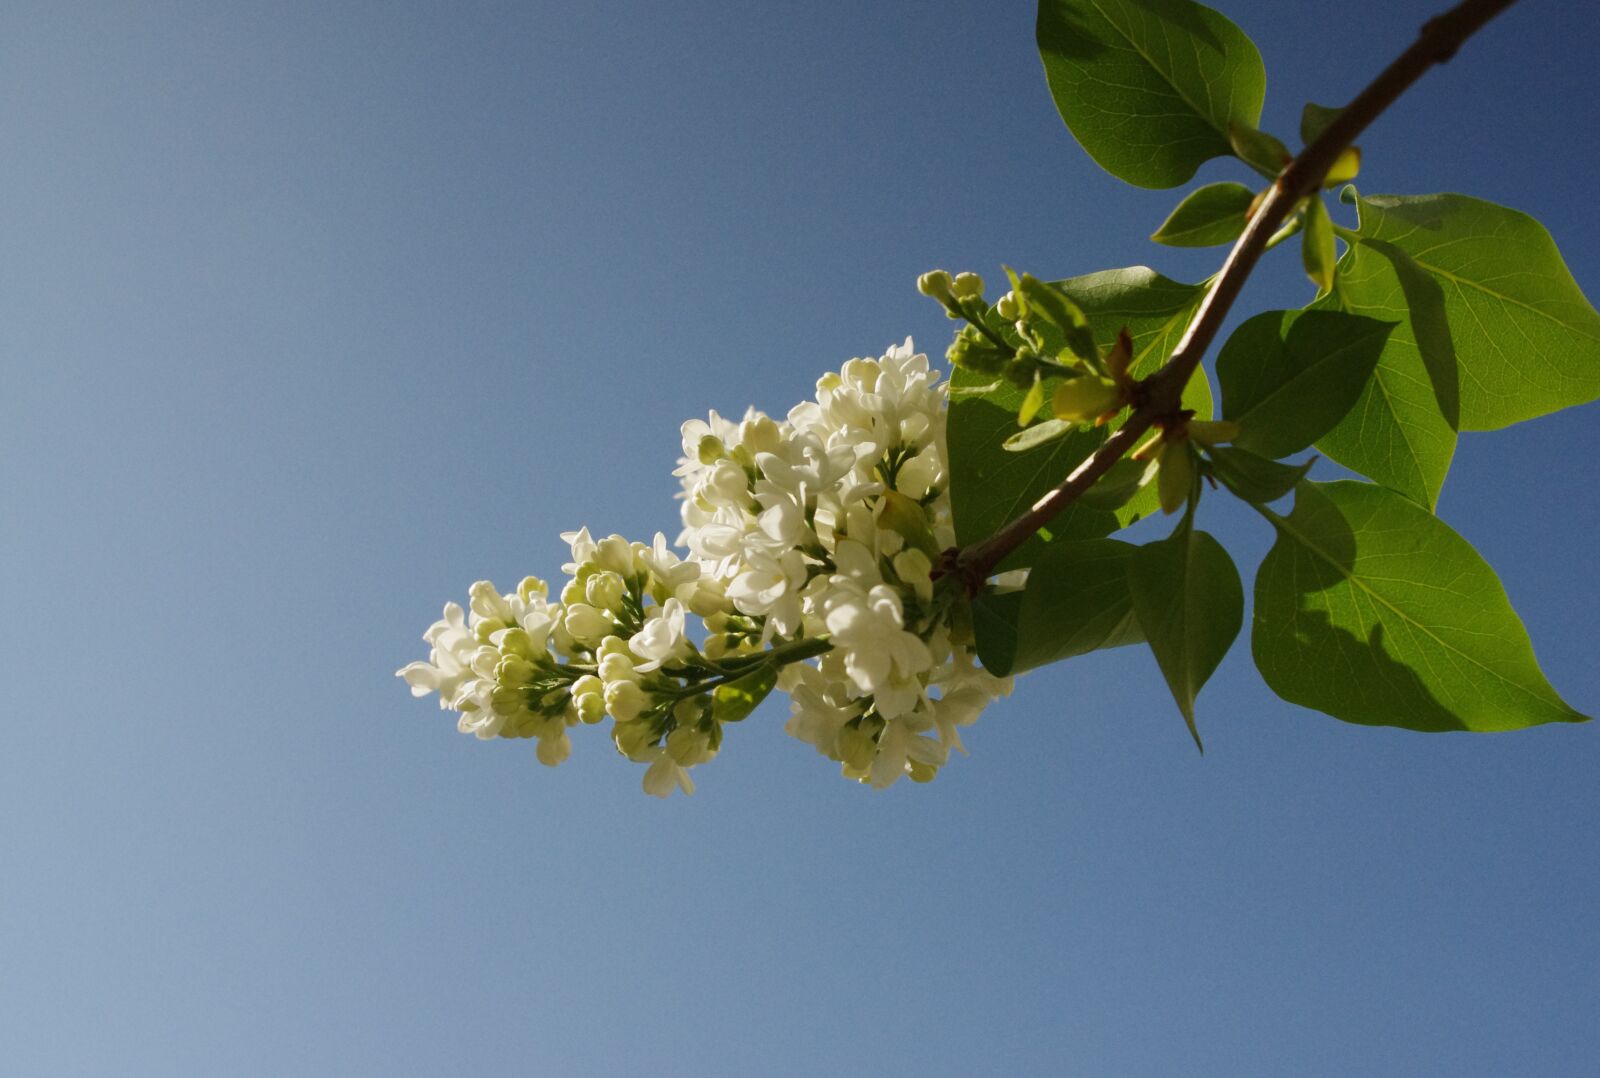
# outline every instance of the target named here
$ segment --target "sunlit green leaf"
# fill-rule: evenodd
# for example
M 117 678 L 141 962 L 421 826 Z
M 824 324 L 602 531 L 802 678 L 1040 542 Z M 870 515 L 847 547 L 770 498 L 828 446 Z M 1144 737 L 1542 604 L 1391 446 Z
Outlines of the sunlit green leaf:
M 1342 108 L 1331 108 L 1308 102 L 1303 108 L 1300 126 L 1300 135 L 1303 142 L 1309 146 L 1343 110 Z
M 984 539 L 1022 513 L 1092 453 L 1104 439 L 1105 431 L 1090 428 L 1073 430 L 1022 451 L 1008 451 L 1003 444 L 1017 432 L 1015 419 L 1024 394 L 1008 382 L 983 395 L 953 399 L 949 404 L 948 439 L 952 508 L 957 544 L 966 545 Z M 1051 539 L 1086 538 L 1104 536 L 1118 527 L 1115 515 L 1074 504 L 1049 524 L 1044 534 L 1032 537 L 1001 564 L 1001 571 L 1030 565 Z M 986 377 L 958 369 L 952 376 L 952 385 L 982 385 Z
M 1248 220 L 1248 213 L 1257 195 L 1249 188 L 1237 183 L 1223 182 L 1202 186 L 1185 197 L 1150 239 L 1174 247 L 1204 247 L 1230 243 L 1242 233 Z
M 1101 351 L 1110 351 L 1120 328 L 1127 327 L 1133 348 L 1130 376 L 1138 380 L 1156 372 L 1170 357 L 1206 291 L 1207 285 L 1178 283 L 1142 266 L 1100 272 L 1054 283 L 1073 298 L 1088 315 Z M 1213 409 L 1211 392 L 1203 369 L 1198 369 L 1184 390 L 1183 405 L 1203 420 L 1211 417 Z M 1157 507 L 1157 493 L 1153 483 L 1117 512 L 1118 521 L 1124 525 L 1153 513 Z
M 986 669 L 1001 677 L 1095 650 L 1140 642 L 1143 638 L 1133 614 L 1126 572 L 1127 559 L 1137 547 L 1113 539 L 1053 543 L 1030 570 L 1026 588 L 1019 592 L 983 595 L 974 604 L 974 621 L 979 657 Z
M 1260 504 L 1270 503 L 1286 496 L 1305 475 L 1314 462 L 1310 460 L 1298 465 L 1290 465 L 1267 459 L 1243 449 L 1227 446 L 1215 446 L 1207 451 L 1212 467 L 1212 474 L 1237 496 L 1247 501 Z
M 1127 564 L 1134 613 L 1196 743 L 1201 744 L 1194 717 L 1194 698 L 1230 648 L 1242 625 L 1243 591 L 1237 569 L 1223 548 L 1210 534 L 1184 527 L 1170 538 L 1135 549 Z
M 1358 198 L 1362 244 L 1387 245 L 1403 253 L 1439 287 L 1459 369 L 1459 427 L 1462 431 L 1495 429 L 1600 397 L 1600 317 L 1570 274 L 1551 236 L 1538 221 L 1518 211 L 1459 194 L 1418 196 L 1368 196 Z
M 1416 730 L 1509 730 L 1548 722 L 1585 720 L 1559 697 L 1541 672 L 1526 633 L 1495 574 L 1467 542 L 1426 511 L 1384 487 L 1358 482 L 1300 483 L 1291 516 L 1274 518 L 1278 538 L 1256 578 L 1252 648 L 1257 665 L 1269 686 L 1282 698 L 1354 723 L 1399 726 Z
M 1265 75 L 1258 49 L 1238 27 L 1214 10 L 1188 0 L 1040 0 L 1036 36 L 1052 96 L 1070 131 L 1094 160 L 1113 175 L 1138 186 L 1163 188 L 1182 184 L 1206 159 L 1231 153 L 1226 133 L 1230 123 L 1256 126 L 1265 92 Z
M 1002 445 L 1016 433 L 1015 419 L 1024 394 L 1007 382 L 976 396 L 964 395 L 964 388 L 990 385 L 992 378 L 959 369 L 952 378 L 949 430 L 952 508 L 958 544 L 980 541 L 1023 512 L 1093 452 L 1115 426 L 1077 429 L 1021 452 L 1008 452 Z M 1206 287 L 1173 281 L 1143 266 L 1094 273 L 1051 283 L 1085 314 L 1100 352 L 1110 352 L 1122 327 L 1128 328 L 1133 349 L 1132 378 L 1153 374 L 1170 355 L 1204 293 Z M 1050 540 L 1100 537 L 1153 511 L 1156 495 L 1151 485 L 1113 515 L 1082 504 L 1071 506 L 1041 534 L 1032 538 L 1002 563 L 1001 570 L 1031 565 Z M 1185 388 L 1184 406 L 1209 419 L 1212 409 L 1210 389 L 1202 373 Z
M 776 685 L 777 672 L 774 666 L 764 663 L 754 670 L 730 682 L 716 687 L 712 693 L 712 718 L 720 722 L 739 721 L 749 716 Z
M 1235 123 L 1230 125 L 1227 132 L 1231 148 L 1236 156 L 1268 178 L 1274 177 L 1288 164 L 1292 157 L 1285 145 L 1274 136 L 1246 125 Z
M 1300 452 L 1336 426 L 1363 393 L 1394 324 L 1331 310 L 1302 311 L 1269 311 L 1252 317 L 1238 327 L 1221 349 L 1215 366 L 1223 398 L 1223 417 L 1241 426 L 1232 444 L 1272 459 Z
M 1013 435 L 1002 442 L 1002 448 L 1009 452 L 1024 452 L 1071 434 L 1080 424 L 1057 419 L 1043 421 Z
M 1458 408 L 1457 368 L 1441 291 L 1437 283 L 1395 248 L 1363 242 L 1355 244 L 1341 260 L 1336 295 L 1319 300 L 1316 308 L 1332 310 L 1340 306 L 1349 313 L 1397 322 L 1362 393 L 1336 426 L 1315 443 L 1330 458 L 1432 509 L 1436 502 L 1454 451 Z
M 1302 244 L 1303 263 L 1307 275 L 1320 291 L 1326 292 L 1332 289 L 1336 266 L 1337 251 L 1332 222 L 1320 195 L 1313 195 L 1306 204 Z

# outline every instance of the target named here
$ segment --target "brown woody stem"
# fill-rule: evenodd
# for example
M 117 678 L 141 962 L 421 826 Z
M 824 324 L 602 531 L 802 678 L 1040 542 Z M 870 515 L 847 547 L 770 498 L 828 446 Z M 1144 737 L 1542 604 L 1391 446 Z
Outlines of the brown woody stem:
M 1430 67 L 1448 61 L 1471 35 L 1517 0 L 1467 0 L 1425 23 L 1415 41 L 1354 99 L 1277 177 L 1227 258 L 1166 364 L 1141 384 L 1142 400 L 1126 421 L 1099 449 L 1023 514 L 986 539 L 968 547 L 945 552 L 945 569 L 959 574 L 969 594 L 975 594 L 1003 559 L 1071 504 L 1124 456 L 1151 426 L 1181 410 L 1181 395 L 1273 234 L 1305 196 L 1313 194 L 1338 156 Z

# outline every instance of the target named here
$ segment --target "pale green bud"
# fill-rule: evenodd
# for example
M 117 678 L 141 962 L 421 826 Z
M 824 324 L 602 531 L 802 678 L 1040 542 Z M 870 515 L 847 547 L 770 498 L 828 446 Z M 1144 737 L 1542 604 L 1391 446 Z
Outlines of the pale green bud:
M 496 680 L 500 686 L 526 686 L 534 680 L 536 670 L 532 663 L 520 656 L 508 655 L 499 662 L 496 669 Z
M 500 618 L 491 617 L 483 619 L 475 625 L 473 630 L 475 638 L 482 644 L 490 644 L 490 639 L 494 634 L 507 627 L 508 623 Z
M 492 691 L 490 695 L 490 707 L 497 715 L 519 715 L 526 710 L 526 692 L 522 687 L 512 686 L 502 686 Z
M 626 640 L 619 636 L 611 635 L 603 639 L 595 650 L 597 655 L 602 657 L 610 655 L 620 655 L 632 661 L 634 657 Z
M 1097 376 L 1084 376 L 1066 380 L 1055 391 L 1052 403 L 1053 411 L 1056 418 L 1072 422 L 1088 421 L 1121 408 L 1124 402 L 1122 390 L 1113 382 Z
M 701 579 L 696 585 L 685 604 L 690 612 L 703 618 L 719 616 L 731 610 L 731 603 L 725 595 L 725 585 L 723 581 L 711 579 Z
M 666 749 L 669 755 L 681 765 L 686 767 L 705 762 L 714 757 L 715 753 L 710 747 L 710 740 L 707 734 L 687 727 L 679 727 L 667 736 Z
M 769 417 L 762 415 L 743 421 L 739 427 L 741 443 L 752 453 L 777 453 L 782 444 L 782 433 L 776 422 Z
M 615 626 L 605 613 L 586 603 L 580 602 L 569 605 L 565 611 L 563 623 L 567 631 L 577 643 L 592 647 L 614 631 Z
M 634 567 L 632 546 L 627 539 L 619 535 L 614 534 L 599 542 L 593 559 L 599 568 L 611 571 L 623 576 L 633 575 Z
M 574 695 L 571 704 L 573 713 L 580 722 L 591 725 L 598 723 L 605 717 L 606 709 L 603 694 L 596 693 L 581 696 Z
M 604 683 L 601 678 L 591 674 L 586 674 L 574 681 L 570 690 L 574 700 L 591 699 L 599 700 L 603 704 Z
M 909 776 L 914 782 L 923 783 L 931 782 L 936 776 L 939 769 L 934 765 L 915 760 L 909 760 Z
M 1186 439 L 1164 442 L 1158 457 L 1159 469 L 1157 483 L 1160 506 L 1164 513 L 1171 514 L 1186 504 L 1191 493 L 1194 475 L 1194 466 L 1191 447 Z
M 649 704 L 649 698 L 636 681 L 628 680 L 607 681 L 604 697 L 607 711 L 620 722 L 630 722 L 641 714 Z
M 700 464 L 708 466 L 725 455 L 726 449 L 721 439 L 714 435 L 708 434 L 702 437 L 697 448 L 697 457 Z
M 1023 317 L 1024 309 L 1022 304 L 1015 292 L 1007 292 L 996 302 L 996 311 L 1002 319 L 1008 322 L 1016 322 Z
M 613 741 L 619 752 L 630 758 L 637 756 L 654 741 L 655 735 L 649 724 L 629 721 L 625 722 L 619 720 L 614 726 L 612 732 Z
M 895 572 L 905 584 L 913 588 L 919 598 L 925 601 L 931 599 L 933 592 L 931 576 L 932 561 L 923 551 L 913 548 L 904 550 L 894 556 L 892 562 Z
M 563 587 L 559 597 L 561 604 L 570 606 L 575 603 L 585 602 L 586 597 L 584 583 L 575 578 L 566 583 Z
M 532 659 L 542 654 L 542 649 L 535 648 L 532 638 L 526 630 L 519 627 L 507 630 L 499 639 L 498 647 L 505 654 L 518 656 L 524 659 Z
M 626 583 L 620 575 L 611 571 L 602 571 L 589 577 L 585 584 L 585 596 L 589 604 L 597 608 L 613 612 L 619 611 L 627 591 Z
M 552 767 L 558 765 L 570 756 L 571 748 L 570 739 L 564 731 L 554 736 L 540 737 L 537 747 L 536 755 L 540 763 Z
M 860 773 L 868 771 L 877 752 L 877 745 L 872 734 L 862 728 L 861 724 L 842 727 L 836 737 L 835 749 L 840 760 L 853 771 Z
M 1191 420 L 1187 424 L 1188 435 L 1194 441 L 1206 446 L 1229 442 L 1237 438 L 1241 430 L 1240 426 L 1237 422 L 1224 420 L 1219 421 Z
M 918 278 L 917 285 L 919 292 L 943 303 L 949 303 L 953 301 L 952 288 L 954 283 L 950 274 L 943 270 L 935 270 L 923 274 Z
M 952 283 L 952 292 L 957 299 L 977 298 L 982 296 L 984 289 L 984 283 L 981 277 L 977 274 L 969 272 L 961 272 L 956 275 Z
M 531 575 L 524 578 L 518 586 L 518 594 L 525 602 L 534 597 L 544 598 L 548 596 L 549 586 L 543 579 Z
M 601 680 L 608 686 L 619 683 L 635 683 L 637 679 L 633 663 L 626 655 L 613 654 L 603 655 L 599 662 L 598 673 Z

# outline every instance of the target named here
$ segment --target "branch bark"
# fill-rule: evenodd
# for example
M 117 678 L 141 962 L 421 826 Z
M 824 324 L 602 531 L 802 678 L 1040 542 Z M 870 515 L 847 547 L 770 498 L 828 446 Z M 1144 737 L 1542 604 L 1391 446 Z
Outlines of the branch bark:
M 1424 24 L 1416 41 L 1371 82 L 1275 179 L 1220 271 L 1166 364 L 1142 383 L 1143 400 L 1124 423 L 1099 449 L 1023 514 L 984 541 L 946 553 L 947 571 L 958 572 L 970 594 L 975 594 L 1004 558 L 1077 499 L 1134 446 L 1151 426 L 1181 410 L 1181 395 L 1270 239 L 1302 199 L 1318 190 L 1326 173 L 1344 149 L 1431 67 L 1449 61 L 1466 40 L 1517 0 L 1466 0 Z

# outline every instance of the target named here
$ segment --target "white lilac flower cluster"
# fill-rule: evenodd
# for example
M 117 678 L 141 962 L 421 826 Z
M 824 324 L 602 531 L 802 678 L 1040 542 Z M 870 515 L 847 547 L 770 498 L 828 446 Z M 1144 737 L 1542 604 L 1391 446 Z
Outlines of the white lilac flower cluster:
M 431 655 L 398 671 L 418 696 L 437 691 L 443 708 L 459 712 L 459 729 L 480 737 L 534 737 L 541 762 L 554 765 L 570 754 L 569 727 L 613 719 L 612 738 L 620 753 L 647 766 L 643 788 L 659 796 L 694 788 L 686 770 L 717 755 L 725 722 L 741 720 L 775 684 L 791 697 L 787 731 L 841 764 L 844 775 L 884 788 L 904 775 L 927 782 L 961 745 L 957 731 L 1011 685 L 978 666 L 964 622 L 966 602 L 954 577 L 933 580 L 937 552 L 954 544 L 946 482 L 945 388 L 909 340 L 877 359 L 856 359 L 818 381 L 816 399 L 796 406 L 782 422 L 752 409 L 738 423 L 712 415 L 683 425 L 681 558 L 658 532 L 651 547 L 614 535 L 596 542 L 586 530 L 562 535 L 572 548 L 567 584 L 553 603 L 543 582 L 530 577 L 508 595 L 481 581 L 470 592 L 470 614 L 452 602 L 425 635 Z M 704 625 L 698 641 L 688 632 L 691 613 Z

